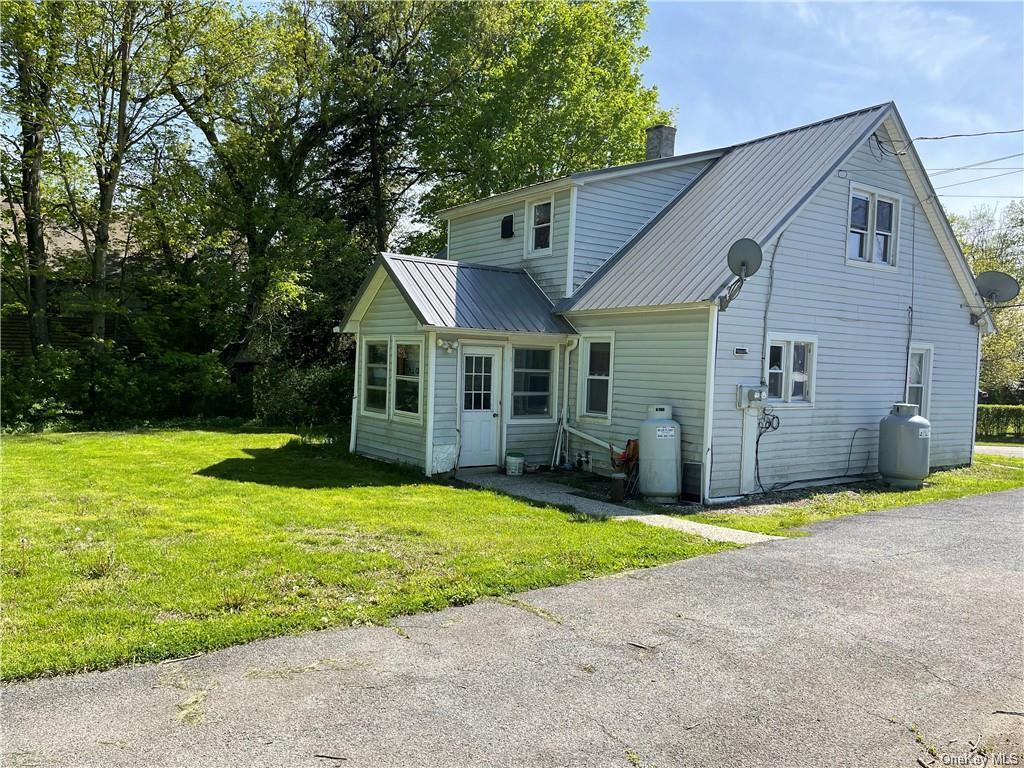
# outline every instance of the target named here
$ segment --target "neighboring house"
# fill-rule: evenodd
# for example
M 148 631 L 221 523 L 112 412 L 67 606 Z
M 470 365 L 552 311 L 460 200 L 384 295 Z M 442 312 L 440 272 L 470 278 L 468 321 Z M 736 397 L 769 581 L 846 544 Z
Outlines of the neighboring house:
M 932 467 L 968 464 L 972 457 L 980 335 L 991 326 L 964 259 L 894 104 L 886 103 L 727 148 L 673 157 L 674 130 L 662 125 L 648 130 L 648 162 L 574 174 L 440 212 L 448 224 L 447 260 L 383 254 L 343 324 L 358 340 L 351 448 L 361 454 L 414 464 L 430 475 L 468 466 L 500 464 L 514 450 L 538 465 L 550 464 L 559 419 L 592 439 L 570 436 L 567 458 L 588 458 L 594 471 L 609 471 L 608 441 L 620 449 L 634 436 L 650 405 L 670 404 L 683 430 L 684 489 L 706 500 L 875 472 L 878 423 L 896 400 L 917 401 L 932 424 Z M 727 248 L 739 238 L 752 238 L 763 247 L 765 263 L 724 311 L 719 301 L 734 278 L 726 265 Z M 738 386 L 765 384 L 780 427 L 758 439 L 758 410 L 738 407 Z

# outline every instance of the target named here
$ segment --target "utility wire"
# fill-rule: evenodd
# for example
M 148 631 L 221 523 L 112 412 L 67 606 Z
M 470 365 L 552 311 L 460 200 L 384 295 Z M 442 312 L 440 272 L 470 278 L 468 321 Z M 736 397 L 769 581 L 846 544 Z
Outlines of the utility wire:
M 943 189 L 987 180 L 1021 173 L 1021 170 L 1014 170 L 1005 172 L 958 182 L 938 187 L 935 189 Z
M 955 168 L 943 169 L 932 169 L 937 171 L 936 175 L 939 175 L 955 171 L 968 169 L 986 165 L 990 163 L 1005 160 L 1013 159 L 1024 156 L 1024 152 L 1021 152 L 984 161 L 981 161 Z
M 943 194 L 936 195 L 940 197 L 959 198 L 973 198 L 980 199 L 984 198 L 989 199 L 1012 199 L 1017 200 L 1024 199 L 1024 195 L 981 195 L 959 194 L 951 194 L 943 193 Z
M 905 146 L 898 151 L 894 146 L 887 146 L 876 134 L 872 134 L 877 146 L 882 155 L 897 156 L 906 155 L 910 148 L 918 141 L 936 141 L 956 138 L 975 137 L 994 135 L 1003 135 L 1024 133 L 1024 128 L 1019 129 L 943 135 L 939 136 L 926 136 L 916 137 L 907 143 L 900 140 L 890 140 L 889 144 L 898 141 Z

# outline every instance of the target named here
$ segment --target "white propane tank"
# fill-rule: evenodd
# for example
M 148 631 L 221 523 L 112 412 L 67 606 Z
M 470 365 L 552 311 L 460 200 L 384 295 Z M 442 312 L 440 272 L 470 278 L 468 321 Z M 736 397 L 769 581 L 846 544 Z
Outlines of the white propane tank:
M 647 499 L 654 502 L 675 502 L 681 494 L 682 467 L 681 460 L 681 427 L 671 416 L 671 406 L 661 405 L 648 407 L 648 418 L 641 423 L 639 434 L 639 492 Z
M 915 489 L 921 487 L 930 470 L 930 422 L 918 414 L 918 405 L 909 403 L 895 403 L 889 414 L 880 421 L 879 435 L 878 468 L 884 482 L 896 488 Z

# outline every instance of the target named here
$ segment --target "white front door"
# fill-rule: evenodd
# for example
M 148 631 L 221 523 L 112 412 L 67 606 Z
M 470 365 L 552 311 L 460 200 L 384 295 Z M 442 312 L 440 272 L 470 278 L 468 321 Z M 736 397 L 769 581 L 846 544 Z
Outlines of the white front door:
M 497 349 L 481 348 L 463 348 L 461 408 L 461 444 L 459 465 L 465 467 L 497 465 L 498 461 L 498 440 L 500 420 L 499 405 L 500 377 L 500 354 Z

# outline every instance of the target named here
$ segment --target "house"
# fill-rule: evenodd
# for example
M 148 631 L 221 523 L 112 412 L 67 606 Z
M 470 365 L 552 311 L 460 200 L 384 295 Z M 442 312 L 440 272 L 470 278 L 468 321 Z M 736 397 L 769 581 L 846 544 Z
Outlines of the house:
M 560 418 L 573 429 L 566 454 L 597 472 L 609 472 L 609 443 L 621 449 L 654 404 L 669 404 L 682 429 L 685 491 L 708 501 L 774 488 L 840 481 L 876 471 L 878 423 L 895 401 L 913 400 L 932 423 L 932 467 L 968 464 L 972 458 L 980 335 L 991 328 L 970 272 L 894 103 L 886 103 L 732 146 L 686 155 L 673 155 L 674 129 L 662 125 L 648 130 L 648 161 L 561 177 L 442 211 L 448 226 L 447 259 L 382 254 L 343 325 L 358 340 L 352 422 L 352 449 L 360 454 L 417 465 L 430 475 L 468 466 L 500 465 L 508 452 L 522 452 L 530 463 L 549 465 Z M 763 249 L 763 265 L 730 303 L 722 299 L 735 279 L 726 263 L 727 250 L 738 238 L 753 238 Z M 759 435 L 760 409 L 740 401 L 739 387 L 764 385 L 779 428 Z

